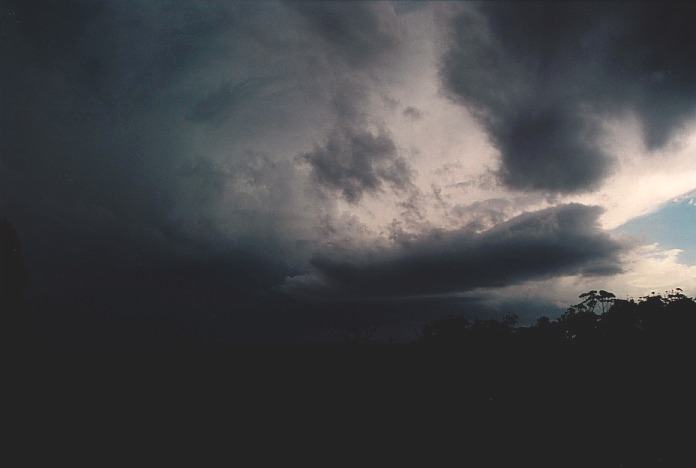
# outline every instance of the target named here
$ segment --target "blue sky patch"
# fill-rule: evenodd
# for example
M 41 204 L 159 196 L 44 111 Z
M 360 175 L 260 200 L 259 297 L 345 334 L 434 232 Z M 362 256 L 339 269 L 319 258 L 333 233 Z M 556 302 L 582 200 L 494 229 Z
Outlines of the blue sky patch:
M 617 232 L 628 234 L 647 242 L 657 242 L 664 248 L 678 248 L 684 251 L 680 255 L 680 260 L 688 264 L 696 264 L 696 196 L 690 196 L 668 203 L 656 212 L 634 219 L 616 229 Z

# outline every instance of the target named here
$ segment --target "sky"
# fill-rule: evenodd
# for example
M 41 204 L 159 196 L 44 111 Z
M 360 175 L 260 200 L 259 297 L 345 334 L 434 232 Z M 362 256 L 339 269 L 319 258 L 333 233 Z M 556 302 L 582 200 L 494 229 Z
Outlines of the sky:
M 374 325 L 383 339 L 410 337 L 424 320 L 455 314 L 484 318 L 516 313 L 523 322 L 560 313 L 587 289 L 608 289 L 625 298 L 678 287 L 696 295 L 696 64 L 694 57 L 696 8 L 689 4 L 625 3 L 294 2 L 286 1 L 80 0 L 35 2 L 0 0 L 0 53 L 5 64 L 0 79 L 0 214 L 16 228 L 30 281 L 26 294 L 41 328 L 102 339 L 106 329 L 150 336 L 156 331 L 223 341 L 324 341 Z

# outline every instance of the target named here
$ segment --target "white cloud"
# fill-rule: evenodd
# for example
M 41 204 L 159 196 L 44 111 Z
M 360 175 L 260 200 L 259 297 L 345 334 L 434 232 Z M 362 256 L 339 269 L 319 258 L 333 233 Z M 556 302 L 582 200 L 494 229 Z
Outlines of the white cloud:
M 578 202 L 603 206 L 607 210 L 602 219 L 603 226 L 608 229 L 613 229 L 633 219 L 655 211 L 665 204 L 693 190 L 696 186 L 696 124 L 688 127 L 662 150 L 651 152 L 646 149 L 642 141 L 640 124 L 635 118 L 626 117 L 607 123 L 607 136 L 606 145 L 610 154 L 617 158 L 617 166 L 614 172 L 597 192 L 570 198 Z
M 510 299 L 532 299 L 550 302 L 559 307 L 564 308 L 577 302 L 577 297 L 580 293 L 592 290 L 604 289 L 615 293 L 619 299 L 638 298 L 654 292 L 661 293 L 678 287 L 684 290 L 686 295 L 696 296 L 696 265 L 690 265 L 679 262 L 680 249 L 665 249 L 657 244 L 641 245 L 627 253 L 623 259 L 625 268 L 624 272 L 610 277 L 585 277 L 573 276 L 559 277 L 541 281 L 536 281 L 485 292 L 493 297 L 504 297 Z

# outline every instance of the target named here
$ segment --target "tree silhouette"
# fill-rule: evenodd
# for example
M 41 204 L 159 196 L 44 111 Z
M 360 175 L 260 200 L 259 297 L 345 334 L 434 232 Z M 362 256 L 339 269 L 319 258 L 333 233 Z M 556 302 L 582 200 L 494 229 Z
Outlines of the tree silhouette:
M 565 344 L 590 345 L 618 345 L 648 343 L 669 346 L 692 343 L 691 337 L 696 329 L 696 301 L 684 294 L 683 290 L 677 288 L 662 294 L 653 293 L 638 300 L 619 300 L 613 293 L 603 290 L 593 290 L 580 295 L 581 302 L 572 306 L 556 320 L 541 316 L 534 325 L 527 327 L 515 327 L 517 317 L 510 317 L 501 321 L 489 320 L 470 322 L 460 317 L 434 321 L 424 327 L 421 339 L 421 343 L 458 344 L 479 344 L 516 345 L 521 343 L 535 345 Z

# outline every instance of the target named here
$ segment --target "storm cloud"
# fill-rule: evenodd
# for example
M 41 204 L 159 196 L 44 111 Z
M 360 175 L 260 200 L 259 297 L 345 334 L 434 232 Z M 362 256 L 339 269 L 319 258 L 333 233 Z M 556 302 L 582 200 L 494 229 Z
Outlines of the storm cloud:
M 30 299 L 48 314 L 55 308 L 65 320 L 77 309 L 104 317 L 116 310 L 145 316 L 157 309 L 165 316 L 187 314 L 208 316 L 236 301 L 239 316 L 251 312 L 246 298 L 258 285 L 267 295 L 274 284 L 301 267 L 302 260 L 322 238 L 321 226 L 333 217 L 334 196 L 323 196 L 297 155 L 339 140 L 339 154 L 327 153 L 325 167 L 347 155 L 367 164 L 349 164 L 335 180 L 324 170 L 322 179 L 341 184 L 355 175 L 355 194 L 408 183 L 408 165 L 399 156 L 387 129 L 372 133 L 366 107 L 375 84 L 383 74 L 380 67 L 399 51 L 393 11 L 387 4 L 368 4 L 269 2 L 88 1 L 2 2 L 0 49 L 7 71 L 0 76 L 0 215 L 10 219 L 21 239 L 31 282 Z M 198 308 L 214 283 L 235 293 L 221 294 L 207 306 Z M 159 284 L 173 275 L 182 286 L 174 289 Z M 139 289 L 128 278 L 141 277 L 153 287 Z M 193 277 L 210 279 L 209 286 Z M 90 298 L 76 299 L 91 290 Z
M 399 163 L 386 133 L 373 136 L 364 129 L 365 71 L 376 67 L 372 39 L 380 39 L 390 51 L 398 48 L 386 25 L 384 5 L 356 5 L 354 21 L 341 4 L 303 5 L 276 1 L 262 4 L 214 2 L 112 2 L 97 1 L 43 2 L 40 7 L 21 2 L 3 2 L 1 48 L 9 72 L 2 74 L 0 165 L 0 202 L 4 212 L 31 241 L 30 257 L 40 249 L 64 257 L 68 244 L 79 255 L 95 255 L 88 243 L 115 245 L 120 250 L 139 252 L 182 248 L 178 243 L 194 243 L 205 250 L 244 247 L 263 250 L 311 236 L 312 228 L 330 209 L 331 200 L 322 201 L 296 168 L 295 155 L 324 140 L 333 128 L 349 126 L 355 131 L 345 137 L 357 147 L 364 142 L 366 158 L 393 160 L 376 175 L 400 183 Z M 335 17 L 346 37 L 328 37 L 311 17 Z M 363 38 L 362 52 L 351 52 L 357 36 Z M 49 248 L 54 243 L 67 246 L 65 250 Z
M 327 316 L 341 314 L 347 323 L 359 312 L 397 322 L 406 310 L 426 321 L 430 306 L 443 314 L 467 309 L 491 312 L 487 298 L 453 298 L 452 294 L 565 275 L 610 275 L 621 271 L 621 253 L 629 246 L 599 228 L 600 207 L 566 204 L 571 194 L 598 188 L 616 165 L 601 143 L 604 119 L 629 111 L 641 118 L 646 146 L 662 148 L 694 112 L 696 73 L 689 52 L 693 38 L 693 7 L 523 4 L 438 4 L 434 2 L 239 2 L 196 0 L 80 0 L 35 2 L 0 0 L 0 51 L 4 66 L 0 81 L 0 219 L 7 218 L 17 236 L 28 276 L 27 297 L 40 327 L 57 339 L 104 329 L 115 341 L 143 326 L 156 334 L 167 320 L 176 334 L 195 335 L 201 327 L 225 340 L 320 336 Z
M 298 12 L 306 22 L 307 27 L 330 49 L 331 53 L 340 57 L 352 66 L 363 67 L 377 61 L 385 60 L 388 53 L 396 53 L 399 47 L 398 38 L 399 34 L 393 20 L 394 13 L 389 4 L 374 2 L 351 2 L 329 1 L 321 2 L 291 1 L 286 4 Z
M 535 279 L 561 275 L 611 275 L 621 271 L 619 256 L 628 246 L 603 232 L 597 223 L 601 208 L 574 204 L 569 204 L 523 214 L 481 233 L 469 230 L 433 233 L 416 240 L 407 242 L 397 247 L 371 251 L 360 254 L 335 254 L 316 257 L 312 263 L 316 271 L 313 276 L 290 278 L 285 287 L 302 292 L 315 290 L 326 294 L 368 296 L 395 296 L 399 297 L 460 292 L 486 287 L 500 287 Z
M 451 97 L 468 107 L 476 116 L 501 154 L 500 178 L 511 188 L 566 193 L 585 191 L 598 187 L 612 170 L 613 158 L 601 148 L 602 120 L 631 111 L 642 121 L 644 142 L 649 149 L 657 149 L 665 145 L 684 123 L 696 115 L 696 64 L 691 57 L 696 40 L 696 8 L 692 4 L 589 2 L 585 3 L 483 2 L 465 10 L 451 20 L 448 43 L 441 69 L 444 84 Z
M 356 130 L 349 128 L 342 130 L 337 130 L 331 135 L 323 146 L 318 146 L 311 152 L 301 155 L 300 159 L 311 166 L 313 175 L 319 184 L 329 189 L 339 191 L 347 201 L 354 203 L 360 200 L 364 193 L 377 194 L 382 191 L 384 185 L 390 185 L 393 189 L 403 191 L 411 187 L 411 170 L 406 160 L 399 156 L 395 143 L 385 131 L 374 134 L 368 130 Z

